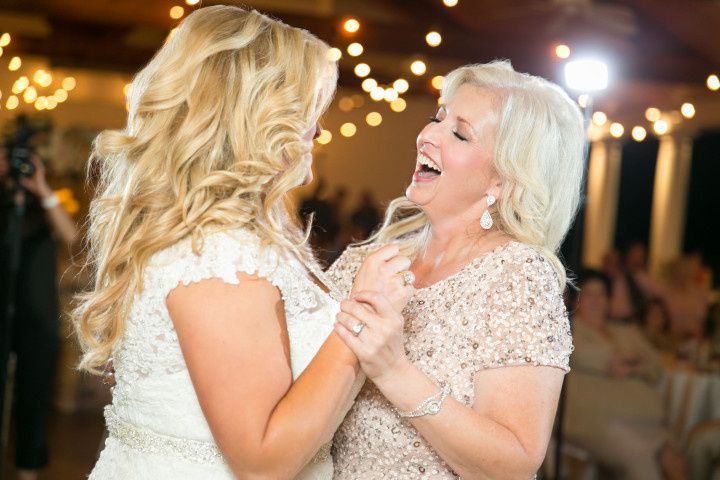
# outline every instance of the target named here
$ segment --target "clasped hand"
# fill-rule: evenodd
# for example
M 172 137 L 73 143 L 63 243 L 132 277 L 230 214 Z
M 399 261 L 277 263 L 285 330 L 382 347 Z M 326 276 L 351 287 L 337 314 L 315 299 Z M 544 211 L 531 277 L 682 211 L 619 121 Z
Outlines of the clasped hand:
M 401 312 L 413 294 L 413 286 L 406 284 L 402 274 L 410 267 L 410 259 L 399 254 L 399 248 L 394 245 L 388 245 L 369 255 L 360 268 L 355 278 L 351 297 L 341 303 L 341 310 L 336 317 L 337 321 L 335 328 L 338 334 L 358 358 L 362 369 L 370 379 L 376 381 L 382 376 L 404 367 L 408 361 L 405 353 L 403 332 L 404 320 Z

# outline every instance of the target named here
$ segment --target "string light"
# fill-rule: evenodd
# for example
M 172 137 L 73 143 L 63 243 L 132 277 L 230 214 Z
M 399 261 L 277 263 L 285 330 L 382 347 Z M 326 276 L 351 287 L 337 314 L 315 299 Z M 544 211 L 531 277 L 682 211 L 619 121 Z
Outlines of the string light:
M 340 129 L 340 133 L 345 137 L 350 137 L 354 136 L 357 130 L 357 127 L 351 122 L 347 122 L 342 125 Z
M 3 48 L 1 46 L 0 49 L 0 55 L 1 57 L 4 52 Z
M 712 74 L 707 77 L 707 79 L 706 83 L 708 88 L 712 91 L 716 91 L 720 89 L 720 79 L 717 74 Z
M 624 128 L 622 124 L 615 122 L 610 125 L 610 133 L 613 137 L 618 138 L 622 136 L 624 132 Z
M 412 62 L 410 69 L 411 69 L 412 73 L 418 76 L 422 75 L 426 72 L 427 68 L 425 63 L 424 62 L 420 60 L 415 60 L 417 61 Z
M 41 86 L 45 88 L 49 87 L 52 82 L 52 75 L 48 73 L 46 73 L 43 77 L 39 83 L 40 85 Z
M 405 110 L 406 108 L 406 101 L 402 98 L 397 98 L 397 99 L 391 102 L 390 107 L 394 112 L 401 112 Z
M 655 122 L 660 119 L 661 115 L 661 111 L 657 108 L 653 107 L 651 107 L 645 110 L 645 118 L 650 122 Z
M 377 81 L 372 78 L 366 78 L 362 83 L 361 85 L 362 89 L 366 92 L 371 92 L 373 88 L 377 87 Z
M 374 127 L 380 125 L 382 122 L 382 116 L 380 113 L 376 112 L 372 112 L 368 113 L 366 117 L 366 122 L 369 126 Z
M 47 103 L 46 108 L 48 110 L 53 110 L 58 105 L 58 101 L 52 96 L 50 96 L 45 98 Z
M 440 45 L 442 41 L 442 37 L 439 32 L 435 31 L 432 31 L 427 34 L 425 38 L 428 45 L 432 47 L 436 47 Z
M 365 63 L 360 63 L 355 66 L 354 70 L 355 74 L 359 77 L 365 77 L 369 74 L 371 70 L 369 65 Z
M 199 0 L 185 0 L 186 4 L 190 6 L 194 6 L 198 4 L 201 1 Z
M 70 91 L 74 89 L 76 86 L 76 81 L 74 77 L 66 77 L 62 82 L 62 88 L 66 90 L 66 91 Z
M 12 95 L 10 96 L 9 96 L 6 103 L 6 107 L 8 110 L 12 110 L 18 107 L 19 103 L 19 100 L 17 96 L 13 95 Z
M 38 110 L 44 110 L 47 106 L 47 100 L 45 96 L 41 96 L 36 99 L 35 104 L 35 108 Z
M 342 53 L 340 49 L 333 47 L 328 50 L 327 55 L 328 59 L 334 62 L 335 62 L 339 61 L 342 56 Z
M 183 17 L 185 12 L 183 7 L 179 6 L 173 6 L 170 10 L 169 14 L 171 18 L 176 20 L 181 18 Z
M 443 0 L 444 5 L 448 7 L 453 7 L 457 5 L 458 4 L 458 0 Z
M 172 29 L 171 29 L 168 34 L 166 38 L 166 42 L 170 42 L 177 32 L 178 28 L 176 27 Z
M 586 108 L 589 103 L 590 99 L 589 95 L 585 94 L 581 94 L 578 98 L 578 105 L 582 108 Z
M 444 101 L 443 97 L 441 95 L 439 98 L 438 96 L 437 104 L 439 105 L 443 105 Z
M 328 130 L 322 130 L 321 134 L 320 134 L 316 140 L 318 143 L 324 145 L 329 143 L 332 139 L 332 133 Z
M 408 91 L 409 87 L 409 83 L 404 79 L 403 78 L 399 78 L 393 82 L 393 87 L 396 91 L 400 93 L 404 93 Z
M 66 90 L 62 89 L 57 89 L 59 90 L 56 90 L 53 96 L 57 101 L 59 103 L 61 103 L 67 100 L 68 96 L 68 94 Z
M 354 106 L 354 103 L 351 97 L 344 97 L 339 100 L 338 105 L 340 110 L 344 112 L 348 112 L 352 110 Z
M 383 99 L 384 98 L 387 102 L 391 102 L 395 100 L 399 97 L 398 92 L 392 88 L 389 88 L 384 91 Z
M 16 80 L 11 90 L 15 94 L 19 94 L 23 92 L 29 85 L 29 81 L 28 77 L 24 76 L 22 76 Z
M 596 111 L 592 116 L 592 120 L 595 125 L 599 126 L 603 126 L 607 121 L 607 117 L 605 113 L 601 111 Z
M 31 103 L 35 102 L 38 96 L 35 87 L 32 86 L 28 86 L 23 95 L 23 98 L 26 103 Z
M 8 46 L 11 42 L 11 37 L 9 33 L 3 33 L 0 37 L 0 47 L 4 47 Z
M 440 75 L 439 75 L 432 78 L 431 83 L 434 88 L 438 90 L 441 90 L 444 82 L 444 77 Z
M 696 112 L 694 105 L 691 103 L 684 103 L 681 107 L 681 112 L 684 117 L 688 119 L 690 119 L 694 117 Z
M 354 33 L 358 31 L 360 27 L 360 25 L 359 21 L 353 18 L 351 18 L 345 21 L 343 26 L 346 32 L 350 33 Z
M 364 50 L 363 46 L 359 43 L 355 42 L 349 45 L 347 49 L 348 54 L 354 57 L 356 57 L 362 54 Z
M 658 120 L 653 123 L 653 128 L 656 134 L 661 135 L 666 134 L 669 130 L 669 126 L 666 120 Z
M 42 69 L 38 69 L 33 76 L 33 81 L 38 84 L 40 84 L 46 74 L 46 72 Z
M 10 61 L 8 65 L 8 69 L 11 71 L 16 71 L 22 66 L 22 62 L 20 58 L 21 57 L 14 56 Z
M 566 59 L 570 56 L 571 52 L 571 51 L 570 47 L 564 44 L 560 44 L 555 47 L 555 54 L 558 58 L 562 59 Z
M 646 129 L 641 126 L 634 126 L 631 132 L 632 137 L 635 141 L 640 142 L 644 140 L 646 138 L 647 134 Z
M 355 108 L 359 108 L 363 106 L 365 102 L 365 100 L 363 96 L 359 94 L 355 94 L 351 96 L 353 103 L 353 104 Z
M 371 98 L 376 101 L 380 101 L 384 99 L 385 94 L 385 90 L 382 86 L 377 86 L 371 90 L 370 95 Z

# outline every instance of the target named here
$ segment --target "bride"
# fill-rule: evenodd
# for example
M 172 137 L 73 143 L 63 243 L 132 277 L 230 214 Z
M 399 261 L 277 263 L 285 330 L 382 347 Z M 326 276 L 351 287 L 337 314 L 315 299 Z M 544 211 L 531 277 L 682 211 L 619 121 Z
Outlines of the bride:
M 340 298 L 318 269 L 302 233 L 284 204 L 288 191 L 311 180 L 311 146 L 320 129 L 317 122 L 334 94 L 338 67 L 327 58 L 328 47 L 312 35 L 254 12 L 225 5 L 195 10 L 132 83 L 127 127 L 120 131 L 105 131 L 95 141 L 90 171 L 99 173 L 99 191 L 90 211 L 90 258 L 97 273 L 93 290 L 80 296 L 74 318 L 84 353 L 80 367 L 98 374 L 112 356 L 116 377 L 112 403 L 104 411 L 110 437 L 89 479 L 129 479 L 332 478 L 332 464 L 328 445 L 361 382 L 356 357 L 332 331 Z M 399 275 L 410 263 L 390 245 L 370 257 L 356 277 L 354 291 L 380 290 L 401 310 L 412 289 Z

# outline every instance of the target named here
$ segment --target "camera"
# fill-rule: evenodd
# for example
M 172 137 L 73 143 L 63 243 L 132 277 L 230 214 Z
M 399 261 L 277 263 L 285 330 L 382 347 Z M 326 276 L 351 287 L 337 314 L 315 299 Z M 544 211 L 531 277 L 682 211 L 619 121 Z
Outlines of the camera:
M 9 136 L 5 143 L 8 156 L 9 170 L 9 176 L 16 180 L 23 178 L 32 177 L 35 172 L 35 167 L 30 158 L 32 153 L 32 149 L 30 145 L 30 140 L 36 132 L 29 123 L 26 116 L 22 115 L 17 116 L 15 132 Z

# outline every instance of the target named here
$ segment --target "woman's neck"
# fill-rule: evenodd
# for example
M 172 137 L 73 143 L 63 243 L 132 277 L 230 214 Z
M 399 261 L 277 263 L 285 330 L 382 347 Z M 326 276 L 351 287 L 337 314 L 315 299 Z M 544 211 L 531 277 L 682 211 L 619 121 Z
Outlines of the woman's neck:
M 478 224 L 441 224 L 431 223 L 430 233 L 427 244 L 419 254 L 416 261 L 433 269 L 439 269 L 466 264 L 474 258 L 503 244 L 510 240 L 510 237 L 497 229 L 485 230 L 480 227 L 478 222 L 473 222 Z

